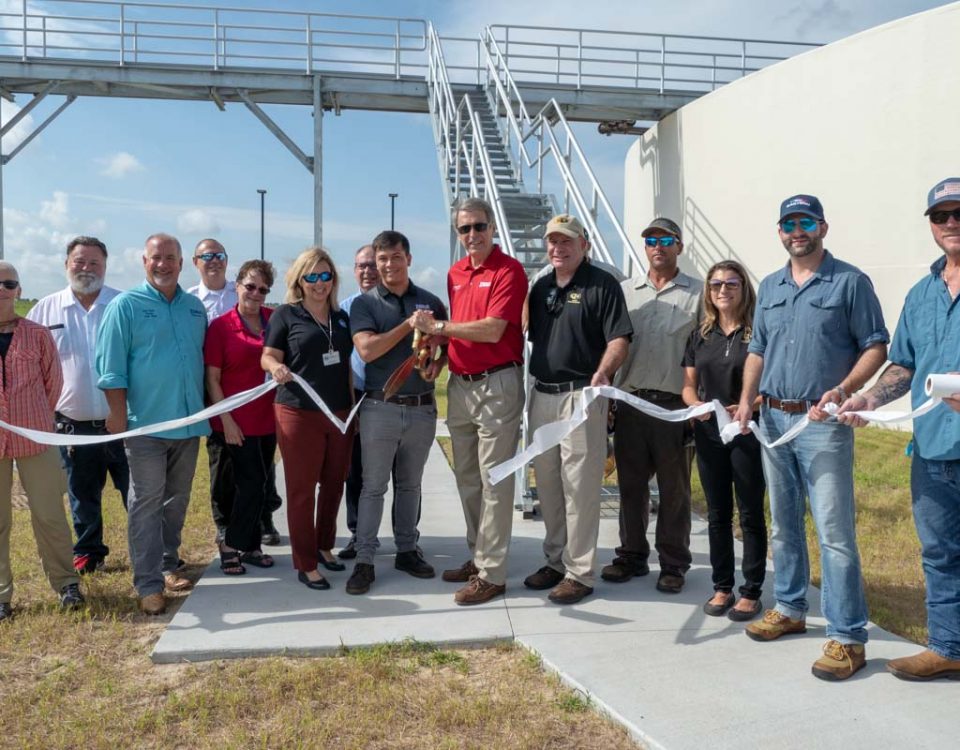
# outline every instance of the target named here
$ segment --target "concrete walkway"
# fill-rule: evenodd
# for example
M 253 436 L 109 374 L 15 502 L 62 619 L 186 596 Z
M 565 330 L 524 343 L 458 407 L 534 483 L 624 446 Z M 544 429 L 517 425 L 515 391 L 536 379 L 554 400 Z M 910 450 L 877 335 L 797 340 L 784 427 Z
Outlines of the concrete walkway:
M 159 663 L 280 654 L 317 655 L 335 653 L 342 645 L 353 647 L 411 638 L 442 644 L 481 644 L 511 638 L 540 655 L 545 664 L 630 730 L 643 744 L 673 750 L 715 748 L 954 748 L 960 736 L 960 682 L 906 683 L 894 678 L 883 669 L 885 660 L 917 651 L 919 647 L 871 625 L 867 668 L 845 683 L 825 683 L 809 675 L 824 639 L 824 621 L 815 610 L 808 619 L 808 634 L 761 645 L 745 637 L 742 625 L 704 615 L 699 607 L 712 593 L 705 522 L 694 521 L 692 541 L 694 564 L 682 595 L 670 596 L 655 591 L 656 573 L 618 585 L 599 581 L 594 594 L 575 607 L 552 606 L 543 593 L 525 590 L 521 579 L 541 566 L 542 523 L 523 520 L 516 514 L 507 596 L 478 607 L 456 607 L 451 596 L 457 585 L 415 579 L 394 569 L 389 517 L 380 535 L 384 543 L 376 568 L 377 579 L 367 596 L 348 596 L 343 590 L 350 571 L 328 574 L 333 590 L 315 593 L 297 582 L 288 547 L 270 548 L 278 564 L 266 572 L 253 567 L 245 577 L 225 577 L 213 562 L 155 647 L 152 658 Z M 438 570 L 459 565 L 467 558 L 462 515 L 453 476 L 438 446 L 433 447 L 424 479 L 421 547 Z M 617 520 L 601 521 L 599 564 L 610 561 L 617 542 Z M 278 528 L 285 531 L 283 514 L 277 513 Z M 818 591 L 811 590 L 811 602 L 819 601 Z

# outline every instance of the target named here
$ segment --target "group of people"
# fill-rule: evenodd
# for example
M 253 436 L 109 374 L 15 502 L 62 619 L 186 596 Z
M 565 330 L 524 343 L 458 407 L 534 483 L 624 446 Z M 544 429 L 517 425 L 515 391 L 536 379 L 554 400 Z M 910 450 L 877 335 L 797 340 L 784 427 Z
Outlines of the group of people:
M 670 411 L 719 399 L 743 433 L 724 444 L 713 414 L 691 422 L 667 422 L 602 397 L 592 402 L 581 426 L 533 461 L 544 527 L 544 565 L 523 580 L 558 604 L 575 604 L 594 592 L 606 436 L 612 422 L 621 495 L 618 548 L 598 576 L 621 584 L 649 574 L 650 481 L 655 475 L 660 497 L 654 544 L 659 564 L 658 591 L 679 594 L 691 564 L 691 469 L 694 453 L 707 500 L 713 593 L 703 612 L 747 622 L 747 636 L 762 642 L 805 631 L 809 572 L 803 513 L 809 500 L 822 553 L 822 604 L 828 639 L 812 673 L 827 680 L 844 680 L 864 666 L 867 614 L 855 534 L 852 427 L 865 423 L 853 413 L 911 392 L 919 402 L 927 373 L 960 370 L 952 313 L 960 287 L 960 178 L 949 178 L 929 191 L 927 215 L 942 256 L 908 297 L 884 373 L 871 389 L 857 393 L 885 362 L 890 339 L 869 277 L 825 250 L 828 223 L 817 197 L 797 194 L 782 202 L 776 230 L 790 260 L 754 290 L 744 266 L 730 259 L 713 265 L 702 282 L 679 270 L 683 230 L 670 218 L 656 218 L 642 233 L 649 269 L 631 280 L 589 258 L 589 236 L 576 216 L 556 215 L 544 228 L 548 268 L 530 283 L 522 265 L 496 245 L 494 211 L 483 199 L 469 198 L 456 205 L 451 218 L 465 256 L 447 272 L 448 305 L 410 280 L 411 244 L 401 232 L 385 231 L 355 253 L 354 274 L 361 291 L 339 304 L 339 274 L 329 253 L 316 246 L 302 252 L 285 274 L 286 301 L 273 311 L 262 304 L 274 281 L 274 268 L 260 259 L 243 263 L 234 284 L 226 280 L 227 252 L 216 240 L 202 240 L 193 256 L 202 282 L 187 293 L 179 285 L 182 251 L 175 237 L 158 233 L 145 241 L 143 285 L 122 294 L 103 286 L 107 248 L 96 238 L 78 237 L 67 248 L 68 288 L 39 302 L 25 321 L 13 315 L 20 280 L 10 264 L 0 264 L 0 348 L 4 364 L 2 417 L 14 424 L 77 434 L 104 434 L 181 418 L 273 378 L 278 389 L 212 420 L 118 441 L 61 449 L 76 537 L 72 567 L 54 451 L 0 430 L 0 484 L 7 486 L 12 458 L 18 461 L 45 570 L 65 607 L 83 605 L 77 576 L 100 568 L 109 550 L 103 545 L 100 496 L 108 472 L 126 503 L 133 578 L 144 613 L 164 611 L 164 591 L 188 588 L 178 550 L 201 435 L 206 435 L 221 568 L 228 576 L 275 564 L 261 546 L 279 542 L 271 514 L 278 507 L 273 456 L 278 445 L 283 461 L 293 566 L 308 589 L 330 589 L 325 574 L 355 560 L 344 590 L 362 596 L 373 586 L 384 498 L 391 479 L 394 568 L 421 579 L 436 576 L 420 545 L 421 479 L 436 427 L 435 381 L 445 366 L 450 370 L 447 420 L 470 557 L 442 574 L 458 605 L 478 605 L 504 594 L 514 509 L 514 478 L 493 483 L 489 470 L 514 456 L 526 405 L 530 429 L 573 417 L 586 386 L 611 385 Z M 916 422 L 911 485 L 927 583 L 929 647 L 917 656 L 890 661 L 891 672 L 906 679 L 960 678 L 960 494 L 954 474 L 960 455 L 960 397 Z M 0 619 L 10 616 L 9 499 L 0 516 Z M 763 501 L 770 492 L 775 606 L 762 609 L 768 540 Z M 337 516 L 345 484 L 350 542 L 334 556 Z M 746 427 L 752 419 L 768 444 L 807 417 L 811 423 L 792 441 L 769 449 Z M 742 583 L 735 595 L 734 505 L 743 535 Z M 316 396 L 342 421 L 362 396 L 358 419 L 345 434 L 322 412 Z M 523 376 L 525 339 L 530 342 L 530 397 Z

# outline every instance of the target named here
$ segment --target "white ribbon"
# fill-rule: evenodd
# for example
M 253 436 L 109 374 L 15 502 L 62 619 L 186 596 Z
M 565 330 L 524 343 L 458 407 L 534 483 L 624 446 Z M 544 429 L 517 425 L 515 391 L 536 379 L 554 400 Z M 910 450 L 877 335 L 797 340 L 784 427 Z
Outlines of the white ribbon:
M 535 431 L 526 449 L 490 470 L 489 477 L 492 484 L 496 484 L 526 465 L 535 457 L 554 447 L 586 421 L 588 407 L 596 398 L 603 397 L 623 402 L 652 417 L 670 422 L 680 422 L 713 412 L 716 416 L 721 439 L 726 445 L 741 433 L 739 423 L 732 421 L 725 407 L 717 400 L 678 410 L 668 410 L 612 386 L 591 387 L 583 388 L 571 418 L 543 425 Z M 868 421 L 887 424 L 908 421 L 927 413 L 940 404 L 943 398 L 960 392 L 960 375 L 948 375 L 932 374 L 925 381 L 925 392 L 931 398 L 911 412 L 870 410 L 846 412 Z M 805 416 L 775 441 L 768 442 L 761 436 L 759 427 L 753 419 L 748 422 L 748 428 L 766 448 L 775 448 L 792 440 L 809 425 L 809 417 Z M 829 414 L 834 415 L 838 405 L 830 403 L 823 408 Z
M 271 379 L 263 384 L 231 396 L 190 416 L 144 426 L 116 434 L 100 435 L 77 435 L 48 432 L 20 427 L 0 420 L 0 427 L 42 445 L 68 446 L 98 444 L 131 437 L 150 435 L 191 425 L 231 411 L 252 401 L 275 389 L 279 384 Z M 300 386 L 341 433 L 345 434 L 362 401 L 363 397 L 355 404 L 345 421 L 340 420 L 329 408 L 320 396 L 305 380 L 295 373 L 291 373 L 294 381 Z

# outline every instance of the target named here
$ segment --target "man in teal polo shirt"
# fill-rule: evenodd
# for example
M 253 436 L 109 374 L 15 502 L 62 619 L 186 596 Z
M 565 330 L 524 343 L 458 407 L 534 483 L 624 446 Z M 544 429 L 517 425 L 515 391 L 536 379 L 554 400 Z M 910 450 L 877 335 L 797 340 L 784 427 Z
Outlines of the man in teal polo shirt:
M 954 394 L 934 410 L 914 420 L 911 484 L 914 518 L 921 546 L 921 556 L 925 575 L 928 624 L 928 648 L 916 655 L 892 660 L 886 666 L 894 675 L 904 680 L 960 679 L 960 413 L 960 394 Z M 957 302 L 960 291 L 960 177 L 945 179 L 929 190 L 927 212 L 934 241 L 945 254 L 931 265 L 930 272 L 908 292 L 889 354 L 890 363 L 873 388 L 852 397 L 840 411 L 874 409 L 910 392 L 914 409 L 926 401 L 925 384 L 928 375 L 960 371 L 960 313 Z M 852 416 L 841 416 L 840 420 L 861 427 L 864 421 Z
M 202 301 L 187 293 L 177 284 L 183 263 L 180 242 L 168 234 L 155 234 L 146 239 L 143 257 L 146 280 L 142 285 L 116 297 L 105 310 L 98 334 L 96 350 L 97 386 L 104 391 L 109 410 L 105 426 L 112 433 L 188 416 L 203 409 L 203 344 L 207 319 Z M 156 615 L 165 611 L 164 589 L 183 590 L 192 584 L 178 574 L 180 539 L 196 465 L 200 437 L 210 433 L 207 421 L 186 427 L 124 440 L 131 482 L 128 504 L 128 541 L 136 588 L 143 612 Z

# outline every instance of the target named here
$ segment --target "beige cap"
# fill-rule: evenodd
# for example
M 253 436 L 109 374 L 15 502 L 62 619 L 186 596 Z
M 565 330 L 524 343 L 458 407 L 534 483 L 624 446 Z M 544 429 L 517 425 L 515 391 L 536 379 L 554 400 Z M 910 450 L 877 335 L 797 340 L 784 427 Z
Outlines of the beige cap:
M 544 235 L 544 240 L 552 233 L 559 233 L 572 238 L 586 238 L 586 232 L 581 222 L 574 216 L 567 214 L 563 214 L 553 217 L 548 223 Z

